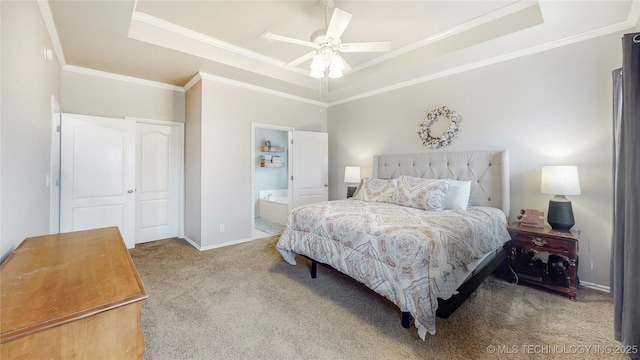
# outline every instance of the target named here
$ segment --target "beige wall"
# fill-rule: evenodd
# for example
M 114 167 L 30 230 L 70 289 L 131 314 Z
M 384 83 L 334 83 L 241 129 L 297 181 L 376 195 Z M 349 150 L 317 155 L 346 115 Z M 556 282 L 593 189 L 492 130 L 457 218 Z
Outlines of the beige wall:
M 297 130 L 321 132 L 326 130 L 326 109 L 319 106 L 225 84 L 206 79 L 202 81 L 201 138 L 201 213 L 200 246 L 205 248 L 236 241 L 252 238 L 251 222 L 253 217 L 251 210 L 252 201 L 251 178 L 251 169 L 255 162 L 251 157 L 251 123 L 257 123 L 291 127 Z M 191 115 L 187 113 L 186 133 L 189 134 L 192 119 Z M 219 232 L 220 225 L 225 225 L 225 232 Z M 187 209 L 195 204 L 186 203 Z M 187 136 L 186 145 L 192 140 Z M 187 184 L 192 180 L 186 178 Z
M 582 195 L 569 197 L 573 204 L 577 228 L 581 230 L 579 275 L 581 280 L 608 286 L 612 219 L 612 140 L 611 71 L 621 65 L 620 34 L 613 34 L 528 56 L 329 108 L 330 199 L 342 198 L 347 189 L 343 181 L 344 166 L 353 165 L 362 166 L 363 176 L 371 176 L 373 155 L 385 153 L 417 153 L 434 151 L 421 145 L 417 132 L 426 111 L 445 105 L 463 115 L 462 129 L 454 143 L 441 151 L 457 151 L 507 149 L 511 155 L 511 220 L 520 209 L 531 208 L 547 211 L 548 201 L 552 196 L 540 193 L 540 167 L 546 165 L 570 164 L 579 166 Z
M 61 103 L 63 112 L 117 118 L 131 117 L 180 122 L 184 122 L 185 112 L 185 95 L 183 91 L 177 91 L 153 86 L 69 71 L 63 71 L 61 76 L 62 88 L 62 96 Z
M 51 95 L 60 100 L 60 67 L 56 58 L 51 61 L 44 60 L 43 51 L 45 46 L 52 50 L 52 45 L 36 2 L 13 2 L 1 1 L 0 5 L 1 13 L 1 53 L 2 57 L 1 76 L 1 172 L 1 245 L 0 254 L 3 258 L 27 237 L 49 233 L 49 189 L 44 178 L 49 174 L 51 134 Z
M 202 197 L 201 190 L 202 186 L 201 177 L 202 145 L 202 83 L 198 82 L 186 92 L 185 152 L 185 218 L 185 235 L 198 245 L 201 245 L 201 215 Z

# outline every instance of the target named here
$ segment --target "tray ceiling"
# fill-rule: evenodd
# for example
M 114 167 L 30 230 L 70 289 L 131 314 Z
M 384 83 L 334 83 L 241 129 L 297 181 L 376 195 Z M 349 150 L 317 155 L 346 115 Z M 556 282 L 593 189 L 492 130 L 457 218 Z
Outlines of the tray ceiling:
M 343 36 L 345 42 L 390 40 L 392 45 L 388 53 L 342 53 L 353 69 L 340 79 L 317 80 L 308 76 L 309 61 L 292 68 L 286 64 L 310 51 L 308 47 L 267 40 L 259 36 L 266 31 L 307 41 L 314 31 L 325 27 L 325 6 L 316 1 L 54 1 L 48 3 L 66 65 L 133 77 L 182 87 L 200 71 L 226 80 L 265 88 L 322 103 L 339 103 L 378 92 L 492 63 L 629 28 L 638 24 L 638 1 L 335 1 L 334 6 L 354 14 Z

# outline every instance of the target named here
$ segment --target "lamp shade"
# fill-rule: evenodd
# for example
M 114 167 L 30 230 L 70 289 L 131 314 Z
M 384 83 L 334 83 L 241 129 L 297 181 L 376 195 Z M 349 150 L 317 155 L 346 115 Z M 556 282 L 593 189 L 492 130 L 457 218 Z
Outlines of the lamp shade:
M 543 166 L 541 174 L 541 192 L 546 194 L 561 195 L 580 195 L 581 193 L 577 166 Z
M 316 54 L 313 58 L 312 62 L 310 66 L 311 69 L 310 76 L 314 78 L 321 78 L 325 76 L 325 68 L 324 59 L 322 55 L 318 54 Z
M 345 67 L 342 57 L 339 55 L 335 54 L 332 56 L 331 63 L 329 69 L 329 77 L 334 78 L 334 79 L 342 77 L 343 75 L 342 71 L 346 68 Z
M 345 167 L 345 173 L 344 182 L 347 183 L 359 183 L 361 179 L 360 176 L 360 167 L 356 167 L 349 166 Z

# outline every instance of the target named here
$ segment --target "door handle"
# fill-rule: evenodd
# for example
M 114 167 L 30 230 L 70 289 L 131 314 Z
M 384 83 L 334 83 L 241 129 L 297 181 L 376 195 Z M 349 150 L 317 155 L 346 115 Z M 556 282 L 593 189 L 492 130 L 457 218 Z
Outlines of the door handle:
M 128 190 L 127 192 L 130 194 L 134 192 L 134 190 Z
M 326 183 L 325 182 L 324 187 L 328 187 L 328 184 Z

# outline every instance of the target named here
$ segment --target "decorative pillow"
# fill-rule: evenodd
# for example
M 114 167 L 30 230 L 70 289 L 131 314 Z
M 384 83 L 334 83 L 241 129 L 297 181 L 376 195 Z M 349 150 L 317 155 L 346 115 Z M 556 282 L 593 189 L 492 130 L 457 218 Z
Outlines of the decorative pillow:
M 448 180 L 450 185 L 444 209 L 447 210 L 467 210 L 469 202 L 471 185 L 471 181 L 452 180 Z
M 398 178 L 398 185 L 391 202 L 398 205 L 411 207 L 426 210 L 443 210 L 444 208 L 449 188 L 449 184 L 448 180 L 438 179 L 425 179 L 403 175 Z
M 389 202 L 394 193 L 397 186 L 397 181 L 394 179 L 377 179 L 363 178 L 353 197 L 354 199 L 359 200 L 377 202 Z

